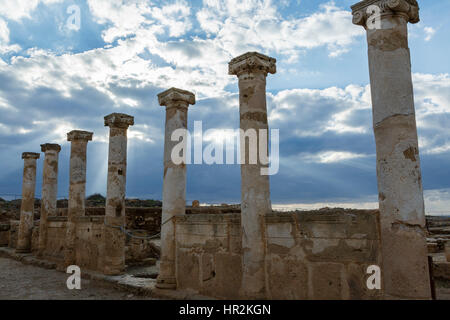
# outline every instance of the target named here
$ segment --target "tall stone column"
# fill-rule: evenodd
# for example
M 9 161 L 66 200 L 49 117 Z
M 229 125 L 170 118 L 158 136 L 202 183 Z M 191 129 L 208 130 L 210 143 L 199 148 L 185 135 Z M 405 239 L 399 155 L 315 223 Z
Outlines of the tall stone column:
M 61 149 L 60 145 L 48 143 L 41 145 L 41 151 L 45 154 L 43 170 L 42 195 L 41 204 L 40 226 L 39 237 L 39 244 L 38 255 L 41 257 L 45 249 L 47 240 L 47 218 L 50 216 L 57 216 L 57 195 L 58 161 L 59 153 Z
M 85 215 L 85 200 L 86 178 L 86 157 L 88 141 L 92 141 L 93 133 L 91 132 L 75 130 L 67 133 L 67 140 L 71 142 L 69 189 L 68 217 L 65 254 L 64 260 L 66 266 L 72 265 L 76 263 L 76 253 L 75 249 L 76 241 L 76 218 Z
M 158 95 L 159 104 L 166 107 L 165 137 L 164 152 L 163 202 L 162 215 L 161 240 L 161 256 L 160 271 L 157 281 L 157 287 L 164 289 L 175 289 L 177 285 L 175 273 L 175 235 L 174 224 L 171 218 L 176 215 L 180 215 L 185 214 L 186 198 L 186 162 L 175 164 L 171 156 L 172 150 L 180 142 L 171 140 L 172 133 L 178 129 L 183 129 L 187 130 L 187 121 L 188 107 L 195 104 L 195 97 L 193 93 L 175 88 L 172 88 L 159 94 Z M 186 150 L 187 141 L 184 138 L 183 142 Z M 183 153 L 183 158 L 187 155 Z
M 34 208 L 35 196 L 36 174 L 36 161 L 41 157 L 39 153 L 26 152 L 22 154 L 22 158 L 24 161 L 23 177 L 21 206 L 20 215 L 20 220 L 16 252 L 21 253 L 26 253 L 31 252 L 31 241 L 32 231 L 34 224 Z
M 377 171 L 379 198 L 381 231 L 382 274 L 385 297 L 389 299 L 431 299 L 430 281 L 428 269 L 424 203 L 416 123 L 407 26 L 408 22 L 415 23 L 419 22 L 419 8 L 416 0 L 366 0 L 353 5 L 353 23 L 365 27 L 367 35 L 373 114 L 373 123 L 376 143 L 377 159 Z
M 241 165 L 241 218 L 243 261 L 243 273 L 241 293 L 244 297 L 253 298 L 265 298 L 265 270 L 264 266 L 265 252 L 265 215 L 271 211 L 269 175 L 261 175 L 261 169 L 268 166 L 260 162 L 259 143 L 250 149 L 250 139 L 245 138 L 246 130 L 254 130 L 259 138 L 259 131 L 263 129 L 268 131 L 267 109 L 266 102 L 266 78 L 268 73 L 276 74 L 276 60 L 255 52 L 250 52 L 230 60 L 228 74 L 237 76 L 239 80 L 240 126 L 241 132 L 241 159 L 245 160 Z M 256 162 L 252 163 L 250 158 L 257 156 Z M 258 152 L 253 156 L 250 152 Z M 262 151 L 268 154 L 268 149 Z
M 127 158 L 127 133 L 128 127 L 134 125 L 134 117 L 125 114 L 113 113 L 104 118 L 104 124 L 110 128 L 108 165 L 107 192 L 106 202 L 105 225 L 105 237 L 104 235 L 105 248 L 104 273 L 108 275 L 117 275 L 122 273 L 125 269 L 125 235 L 119 228 L 126 225 L 125 206 L 126 182 Z

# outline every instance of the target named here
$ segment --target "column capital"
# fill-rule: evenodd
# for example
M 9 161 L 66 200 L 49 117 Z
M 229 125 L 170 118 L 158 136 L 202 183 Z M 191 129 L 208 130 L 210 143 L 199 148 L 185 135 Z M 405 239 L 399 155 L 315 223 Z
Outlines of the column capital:
M 171 88 L 157 95 L 158 99 L 160 105 L 168 107 L 180 102 L 183 102 L 188 104 L 195 105 L 196 101 L 195 100 L 195 95 L 191 92 L 184 90 L 183 90 L 176 88 Z
M 59 152 L 61 151 L 61 146 L 59 144 L 55 144 L 48 143 L 44 144 L 41 144 L 41 150 L 42 152 L 51 151 L 49 150 Z
M 261 72 L 267 75 L 268 73 L 275 74 L 276 72 L 276 59 L 267 56 L 256 52 L 248 52 L 244 54 L 232 59 L 229 63 L 229 75 L 235 75 L 239 76 L 240 74 L 249 72 L 256 73 Z
M 127 129 L 130 126 L 134 125 L 134 117 L 126 114 L 118 113 L 113 113 L 104 117 L 104 126 L 123 128 Z
M 91 141 L 93 136 L 93 134 L 92 132 L 76 130 L 70 131 L 72 132 L 67 133 L 67 140 L 70 141 L 78 140 Z
M 36 160 L 40 158 L 40 154 L 39 153 L 29 152 L 25 152 L 23 153 L 22 154 L 22 159 L 36 159 Z
M 366 21 L 371 17 L 380 14 L 381 19 L 386 16 L 398 15 L 402 15 L 406 18 L 407 22 L 413 23 L 417 23 L 420 21 L 419 14 L 419 6 L 416 0 L 363 0 L 351 6 L 353 18 L 353 23 L 357 25 L 366 26 Z M 379 12 L 374 11 L 370 6 L 375 6 L 379 8 Z

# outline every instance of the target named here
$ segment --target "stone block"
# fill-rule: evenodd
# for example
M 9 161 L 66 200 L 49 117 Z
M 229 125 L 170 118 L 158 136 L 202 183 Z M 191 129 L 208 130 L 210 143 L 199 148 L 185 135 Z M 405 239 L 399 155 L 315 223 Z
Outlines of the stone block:
M 195 253 L 191 250 L 185 249 L 179 249 L 177 253 L 177 283 L 179 288 L 192 289 L 196 290 L 200 290 L 200 276 L 199 255 Z
M 311 294 L 310 298 L 314 300 L 339 300 L 343 298 L 342 285 L 342 277 L 343 265 L 330 262 L 331 263 L 317 263 L 311 265 L 312 269 L 312 274 L 310 275 L 310 279 L 312 286 Z
M 269 254 L 266 259 L 266 274 L 268 278 L 268 286 L 269 284 L 268 293 L 268 299 L 293 300 L 304 300 L 308 298 L 308 270 L 305 264 L 294 257 L 290 256 L 282 256 L 274 254 Z

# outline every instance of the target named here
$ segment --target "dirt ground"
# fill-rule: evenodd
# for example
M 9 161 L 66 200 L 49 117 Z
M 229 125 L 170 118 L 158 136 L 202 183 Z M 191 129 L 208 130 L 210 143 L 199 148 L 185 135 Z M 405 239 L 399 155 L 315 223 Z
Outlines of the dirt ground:
M 135 296 L 128 292 L 113 288 L 111 285 L 103 284 L 99 282 L 82 279 L 81 286 L 81 290 L 68 290 L 66 284 L 66 280 L 71 275 L 53 270 L 45 269 L 29 265 L 25 265 L 20 262 L 10 259 L 4 258 L 0 258 L 0 300 L 40 300 L 38 299 L 51 300 L 139 300 L 147 298 Z

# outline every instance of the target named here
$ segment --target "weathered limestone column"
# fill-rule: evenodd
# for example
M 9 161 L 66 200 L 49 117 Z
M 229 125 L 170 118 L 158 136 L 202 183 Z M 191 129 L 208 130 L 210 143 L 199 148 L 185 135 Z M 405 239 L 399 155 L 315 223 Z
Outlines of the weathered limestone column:
M 243 274 L 241 290 L 241 296 L 258 299 L 265 297 L 265 270 L 264 266 L 265 252 L 265 215 L 271 211 L 269 175 L 261 175 L 261 169 L 268 166 L 261 164 L 259 157 L 259 142 L 252 152 L 256 152 L 257 161 L 255 165 L 251 163 L 249 154 L 250 146 L 249 139 L 245 139 L 245 143 L 241 143 L 241 158 L 246 160 L 241 165 L 241 216 L 243 263 Z M 260 129 L 268 130 L 266 98 L 266 78 L 268 73 L 276 74 L 276 60 L 255 52 L 250 52 L 231 60 L 229 64 L 229 74 L 238 76 L 239 81 L 241 142 L 244 138 L 243 131 L 254 129 L 258 137 Z M 243 157 L 245 151 L 245 159 Z
M 376 142 L 377 160 L 377 169 L 381 230 L 382 273 L 384 294 L 387 299 L 431 299 L 431 294 L 429 274 L 428 270 L 424 204 L 416 124 L 407 26 L 408 22 L 415 23 L 419 22 L 419 8 L 416 0 L 366 0 L 353 5 L 353 23 L 365 27 L 367 34 L 369 63 L 373 112 L 373 122 Z
M 47 218 L 50 216 L 57 216 L 57 195 L 58 161 L 59 153 L 61 149 L 60 144 L 41 144 L 41 151 L 45 153 L 43 172 L 42 192 L 40 221 L 39 242 L 38 255 L 41 257 L 45 249 L 47 240 Z
M 31 241 L 32 231 L 34 224 L 34 208 L 35 196 L 36 174 L 36 161 L 41 157 L 39 153 L 26 152 L 22 154 L 22 158 L 24 161 L 23 177 L 21 206 L 20 215 L 20 220 L 16 252 L 21 253 L 26 253 L 31 252 Z
M 68 209 L 68 217 L 66 241 L 65 254 L 65 266 L 74 265 L 76 262 L 76 253 L 75 249 L 76 239 L 76 218 L 85 215 L 85 200 L 86 178 L 86 157 L 88 141 L 92 141 L 93 133 L 91 132 L 75 130 L 67 133 L 67 140 L 71 142 L 69 194 Z
M 180 215 L 185 214 L 186 196 L 186 163 L 175 164 L 171 156 L 172 150 L 180 142 L 176 141 L 171 141 L 171 136 L 174 131 L 178 129 L 187 129 L 187 121 L 188 107 L 195 104 L 195 95 L 190 92 L 174 88 L 168 90 L 158 94 L 159 105 L 166 107 L 165 139 L 164 148 L 164 166 L 163 189 L 162 228 L 161 226 L 161 255 L 160 272 L 157 279 L 157 287 L 164 289 L 175 289 L 177 285 L 175 274 L 175 235 L 174 224 L 171 218 L 175 215 Z M 187 141 L 184 139 L 185 146 L 184 150 L 186 150 Z M 184 153 L 183 157 L 187 156 Z
M 127 158 L 127 133 L 128 127 L 134 125 L 134 117 L 125 114 L 113 113 L 104 118 L 104 125 L 110 127 L 108 167 L 107 193 L 106 202 L 105 225 L 104 241 L 105 241 L 104 273 L 108 275 L 117 275 L 122 273 L 125 269 L 125 235 L 119 228 L 126 225 L 125 206 L 126 182 Z

